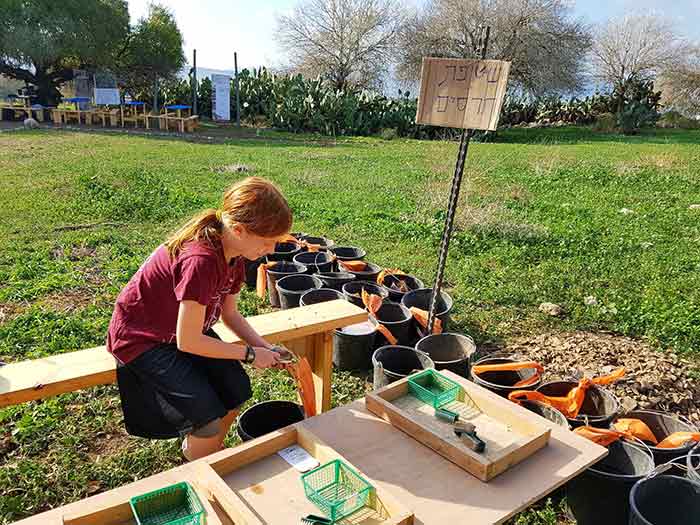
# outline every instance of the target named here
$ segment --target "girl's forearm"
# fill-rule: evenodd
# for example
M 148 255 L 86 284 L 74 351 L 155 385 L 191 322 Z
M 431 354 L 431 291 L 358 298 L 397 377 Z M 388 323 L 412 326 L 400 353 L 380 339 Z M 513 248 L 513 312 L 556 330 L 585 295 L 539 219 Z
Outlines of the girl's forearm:
M 178 346 L 179 350 L 192 354 L 210 358 L 240 360 L 244 360 L 246 356 L 246 349 L 244 344 L 240 344 L 227 343 L 204 334 L 201 334 L 187 341 L 178 341 Z
M 268 342 L 264 340 L 248 322 L 243 315 L 236 311 L 231 312 L 227 312 L 223 320 L 227 327 L 233 331 L 237 336 L 250 345 L 256 347 L 270 348 L 271 346 Z

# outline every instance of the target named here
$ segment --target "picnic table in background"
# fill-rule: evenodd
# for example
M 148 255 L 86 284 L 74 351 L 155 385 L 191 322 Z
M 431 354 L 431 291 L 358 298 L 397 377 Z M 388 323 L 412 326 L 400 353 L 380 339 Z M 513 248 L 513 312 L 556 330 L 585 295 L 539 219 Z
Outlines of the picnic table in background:
M 68 123 L 69 120 L 75 118 L 80 126 L 83 117 L 84 115 L 85 124 L 90 124 L 91 122 L 92 111 L 88 110 L 80 110 L 80 104 L 86 102 L 90 102 L 90 97 L 72 97 L 70 98 L 63 99 L 63 102 L 75 105 L 75 109 L 63 108 L 59 107 L 52 110 L 52 116 L 55 124 Z
M 121 117 L 122 127 L 125 127 L 125 122 L 133 122 L 135 127 L 138 127 L 139 123 L 143 121 L 145 128 L 149 130 L 149 116 L 146 111 L 146 106 L 145 102 L 139 101 L 130 101 L 124 103 L 121 107 Z M 140 107 L 142 111 L 138 111 Z
M 181 133 L 194 131 L 197 125 L 198 115 L 190 115 L 191 106 L 181 104 L 165 105 L 164 107 L 165 111 L 164 114 L 159 116 L 160 129 L 168 129 L 170 122 L 174 123 Z M 174 113 L 170 113 L 169 111 L 174 111 Z

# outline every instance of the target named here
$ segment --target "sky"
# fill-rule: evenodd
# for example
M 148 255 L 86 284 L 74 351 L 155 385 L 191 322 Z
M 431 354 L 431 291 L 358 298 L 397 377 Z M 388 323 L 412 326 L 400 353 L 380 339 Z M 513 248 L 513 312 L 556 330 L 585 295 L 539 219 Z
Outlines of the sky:
M 184 36 L 186 56 L 191 64 L 192 50 L 196 47 L 198 67 L 225 70 L 233 70 L 233 52 L 237 51 L 239 68 L 280 65 L 284 63 L 284 56 L 277 47 L 274 36 L 276 18 L 279 14 L 290 12 L 299 0 L 158 0 L 160 4 L 170 7 Z M 674 19 L 689 38 L 700 41 L 700 0 L 572 0 L 574 13 L 593 23 L 598 23 L 612 17 L 618 17 L 637 9 L 645 11 L 652 10 Z M 129 9 L 132 22 L 147 14 L 149 0 L 129 0 Z M 408 0 L 411 5 L 422 0 Z

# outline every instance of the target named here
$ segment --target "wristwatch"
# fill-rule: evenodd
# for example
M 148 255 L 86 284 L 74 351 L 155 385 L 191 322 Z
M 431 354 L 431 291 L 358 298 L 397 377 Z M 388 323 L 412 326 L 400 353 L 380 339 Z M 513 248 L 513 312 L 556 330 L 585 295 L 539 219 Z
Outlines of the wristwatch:
M 253 363 L 255 360 L 256 356 L 254 348 L 250 345 L 246 345 L 246 353 L 244 361 L 249 364 Z

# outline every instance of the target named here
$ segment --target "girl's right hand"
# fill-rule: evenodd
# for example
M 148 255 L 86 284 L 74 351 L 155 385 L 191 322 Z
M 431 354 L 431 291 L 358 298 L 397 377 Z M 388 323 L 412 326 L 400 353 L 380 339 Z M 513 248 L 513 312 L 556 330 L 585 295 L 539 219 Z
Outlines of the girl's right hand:
M 263 347 L 254 347 L 255 355 L 255 359 L 252 363 L 254 367 L 261 369 L 266 368 L 280 368 L 280 354 L 276 352 Z

